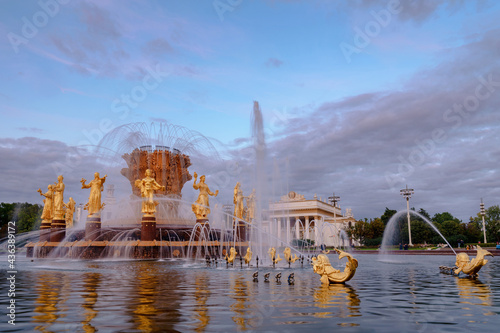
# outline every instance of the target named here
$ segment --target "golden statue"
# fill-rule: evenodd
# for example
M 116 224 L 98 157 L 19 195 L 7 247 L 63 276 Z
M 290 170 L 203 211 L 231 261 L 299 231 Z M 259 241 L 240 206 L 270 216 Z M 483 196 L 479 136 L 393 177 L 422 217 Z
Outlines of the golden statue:
M 192 209 L 197 219 L 201 220 L 202 219 L 206 219 L 210 213 L 209 202 L 209 195 L 216 197 L 219 191 L 216 189 L 215 193 L 211 192 L 207 184 L 205 184 L 205 175 L 201 175 L 199 184 L 196 183 L 197 179 L 197 174 L 198 173 L 194 172 L 194 178 L 193 189 L 198 190 L 199 188 L 199 195 L 196 201 L 192 206 Z
M 280 258 L 279 254 L 276 253 L 276 249 L 273 247 L 269 249 L 268 253 L 270 256 L 271 260 L 273 264 L 277 264 L 278 262 L 282 260 L 282 258 Z
M 94 180 L 85 185 L 86 179 L 82 178 L 81 181 L 82 185 L 82 189 L 89 188 L 91 189 L 88 203 L 84 207 L 84 209 L 88 210 L 89 216 L 96 214 L 98 216 L 99 213 L 104 206 L 104 204 L 101 204 L 101 193 L 103 190 L 103 185 L 106 179 L 107 175 L 101 178 L 100 177 L 98 172 L 94 172 Z
M 72 197 L 70 197 L 68 203 L 64 203 L 64 206 L 66 209 L 65 219 L 66 223 L 66 228 L 71 228 L 73 225 L 73 217 L 75 209 L 75 205 L 76 203 Z
M 145 172 L 145 178 L 135 180 L 134 185 L 140 189 L 141 195 L 143 199 L 142 202 L 142 213 L 147 216 L 154 216 L 156 211 L 156 207 L 159 203 L 153 200 L 153 195 L 155 190 L 165 191 L 165 187 L 157 183 L 155 179 L 151 177 L 151 170 L 147 169 Z
M 293 263 L 299 259 L 295 253 L 292 257 L 291 250 L 289 247 L 286 247 L 284 251 L 285 260 L 289 263 Z
M 63 182 L 63 176 L 59 174 L 58 178 L 58 182 L 53 186 L 54 192 L 54 197 L 53 202 L 54 206 L 53 219 L 59 220 L 63 220 L 64 218 L 64 206 L 63 197 L 64 193 L 65 185 Z
M 243 203 L 244 197 L 241 189 L 241 185 L 238 181 L 234 189 L 233 202 L 235 204 L 234 211 L 234 215 L 236 220 L 243 220 L 244 216 L 244 201 Z
M 53 203 L 54 193 L 54 188 L 53 190 L 54 185 L 50 184 L 49 186 L 48 184 L 48 190 L 46 193 L 42 193 L 41 189 L 39 187 L 38 191 L 40 195 L 45 197 L 45 199 L 43 199 L 44 205 L 41 217 L 41 219 L 51 221 L 53 218 L 53 211 L 54 207 Z
M 246 264 L 249 264 L 251 260 L 252 256 L 252 252 L 250 248 L 251 247 L 248 247 L 245 255 L 244 258 Z
M 234 261 L 236 257 L 237 253 L 234 247 L 231 247 L 229 253 L 229 257 L 226 253 L 225 259 L 227 262 L 232 264 Z M 195 178 L 196 180 L 196 175 Z
M 248 222 L 250 222 L 255 219 L 255 189 L 253 189 L 251 193 L 248 197 L 245 197 L 247 201 L 246 215 L 245 218 Z
M 314 272 L 321 275 L 321 282 L 325 284 L 342 283 L 350 280 L 354 275 L 358 266 L 358 261 L 352 257 L 352 255 L 341 250 L 335 249 L 335 250 L 339 255 L 339 259 L 346 257 L 348 258 L 345 268 L 343 272 L 332 267 L 327 256 L 323 254 L 317 256 L 312 258 L 312 263 Z
M 477 249 L 477 253 L 476 257 L 470 260 L 468 254 L 464 252 L 457 254 L 456 259 L 456 268 L 454 272 L 457 276 L 461 272 L 468 275 L 472 277 L 477 277 L 479 270 L 489 261 L 483 258 L 486 256 L 494 256 L 490 252 L 481 248 L 478 244 Z

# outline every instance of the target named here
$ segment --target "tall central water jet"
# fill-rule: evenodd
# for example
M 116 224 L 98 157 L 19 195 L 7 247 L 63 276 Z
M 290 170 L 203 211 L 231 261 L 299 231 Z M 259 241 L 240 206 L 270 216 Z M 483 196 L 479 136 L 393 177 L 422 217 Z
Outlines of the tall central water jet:
M 264 197 L 268 191 L 264 188 L 266 183 L 266 179 L 265 163 L 267 151 L 264 130 L 262 113 L 258 102 L 254 101 L 252 116 L 252 133 L 253 145 L 255 153 L 255 158 L 254 181 L 256 191 L 255 216 L 259 217 L 255 221 L 258 232 L 257 239 L 257 243 L 259 247 L 257 253 L 262 258 L 264 253 L 268 251 L 263 248 L 262 221 L 263 202 L 268 202 Z

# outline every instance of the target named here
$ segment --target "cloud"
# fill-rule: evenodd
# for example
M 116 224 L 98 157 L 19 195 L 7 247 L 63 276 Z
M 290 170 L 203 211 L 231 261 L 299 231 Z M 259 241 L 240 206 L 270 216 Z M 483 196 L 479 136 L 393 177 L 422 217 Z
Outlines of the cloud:
M 43 133 L 46 131 L 44 130 L 39 128 L 33 127 L 19 127 L 18 130 L 31 133 L 36 133 L 38 134 Z
M 277 68 L 281 66 L 283 63 L 284 62 L 276 58 L 269 58 L 265 63 L 267 67 L 273 67 Z
M 166 54 L 172 53 L 174 50 L 170 43 L 166 40 L 163 38 L 156 38 L 156 39 L 149 41 L 143 48 L 143 52 L 147 55 L 162 56 Z
M 40 139 L 33 137 L 24 137 L 18 139 L 0 138 L 0 155 L 2 159 L 0 165 L 0 202 L 23 202 L 42 203 L 41 196 L 35 191 L 39 188 L 46 191 L 47 185 L 56 182 L 58 174 L 63 174 L 66 186 L 65 197 L 73 196 L 78 203 L 84 201 L 87 194 L 83 193 L 79 181 L 83 176 L 92 175 L 94 171 L 103 170 L 102 166 L 95 158 L 84 151 L 67 145 L 60 141 Z
M 448 15 L 452 15 L 468 3 L 464 1 L 450 0 L 380 0 L 376 1 L 368 0 L 353 0 L 341 5 L 342 6 L 346 5 L 350 10 L 359 10 L 360 8 L 364 8 L 376 11 L 393 5 L 397 8 L 401 9 L 397 16 L 400 21 L 411 21 L 418 24 L 422 23 L 425 21 L 438 16 L 444 12 Z M 480 10 L 487 6 L 488 0 L 476 0 L 476 10 Z M 338 10 L 341 11 L 340 7 Z
M 497 134 L 500 130 L 500 115 L 497 111 L 500 100 L 500 64 L 498 35 L 500 31 L 493 28 L 472 39 L 467 43 L 439 55 L 435 65 L 419 72 L 411 77 L 396 90 L 369 92 L 323 103 L 312 111 L 296 112 L 280 116 L 282 126 L 277 131 L 270 126 L 265 127 L 268 140 L 266 152 L 266 171 L 261 174 L 270 194 L 285 193 L 289 190 L 294 190 L 311 198 L 317 192 L 319 196 L 334 192 L 341 196 L 342 207 L 352 207 L 356 218 L 381 216 L 386 206 L 392 209 L 406 209 L 398 190 L 407 184 L 416 190 L 410 204 L 433 213 L 448 211 L 465 221 L 477 213 L 479 198 L 488 196 L 490 205 L 499 204 L 494 201 L 500 194 L 500 180 L 497 162 L 500 151 Z M 250 143 L 244 148 L 231 150 L 232 156 L 243 168 L 241 174 L 249 184 L 256 184 L 250 175 L 254 175 L 256 151 Z
M 73 69 L 83 74 L 89 74 L 98 73 L 105 76 L 113 76 L 119 73 L 119 64 L 130 56 L 123 45 L 121 29 L 119 23 L 110 12 L 92 3 L 84 2 L 80 2 L 76 7 L 81 25 L 79 29 L 75 31 L 74 28 L 52 34 L 51 41 L 58 51 L 73 62 L 71 66 Z

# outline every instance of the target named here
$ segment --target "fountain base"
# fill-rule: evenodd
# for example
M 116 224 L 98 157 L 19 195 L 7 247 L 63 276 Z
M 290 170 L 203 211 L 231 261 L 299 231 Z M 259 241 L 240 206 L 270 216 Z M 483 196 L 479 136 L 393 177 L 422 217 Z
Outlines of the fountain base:
M 100 235 L 101 227 L 101 218 L 99 217 L 94 217 L 88 216 L 87 219 L 85 226 L 85 240 L 89 241 L 93 241 L 97 239 Z
M 240 242 L 200 241 L 145 241 L 141 240 L 129 241 L 96 241 L 78 240 L 80 241 L 56 242 L 39 242 L 35 243 L 31 242 L 26 245 L 27 253 L 27 257 L 44 258 L 50 257 L 53 252 L 58 258 L 81 259 L 119 258 L 134 259 L 156 259 L 165 258 L 196 257 L 205 258 L 205 256 L 216 257 L 222 257 L 224 250 L 234 246 L 239 247 L 248 247 L 248 242 Z
M 64 219 L 53 219 L 51 224 L 50 233 L 50 242 L 59 242 L 63 241 L 66 235 L 66 223 Z
M 51 224 L 51 220 L 47 220 L 43 219 L 40 228 L 40 242 L 50 241 Z
M 152 241 L 156 239 L 156 217 L 154 216 L 144 216 L 142 217 L 141 228 L 141 240 L 144 241 Z

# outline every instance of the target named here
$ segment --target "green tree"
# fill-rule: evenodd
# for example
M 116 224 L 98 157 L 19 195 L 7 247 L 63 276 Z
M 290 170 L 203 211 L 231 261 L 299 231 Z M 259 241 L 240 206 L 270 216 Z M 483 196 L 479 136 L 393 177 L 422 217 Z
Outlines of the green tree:
M 363 221 L 359 220 L 354 223 L 349 227 L 346 230 L 346 232 L 350 238 L 362 244 L 364 244 L 366 239 L 367 239 L 371 236 L 370 234 L 371 232 L 370 227 L 370 223 L 366 221 Z
M 486 211 L 485 220 L 487 236 L 487 242 L 500 242 L 500 207 L 497 205 L 489 207 Z
M 371 221 L 370 225 L 371 233 L 370 231 L 371 237 L 371 238 L 375 239 L 376 238 L 381 238 L 383 235 L 385 227 L 384 223 L 381 218 L 377 218 L 372 221 Z
M 26 232 L 34 230 L 39 229 L 41 222 L 40 216 L 41 216 L 43 208 L 40 204 L 21 203 L 23 204 L 17 204 L 16 208 L 17 212 L 17 216 L 13 217 L 16 219 L 17 230 L 19 233 Z
M 13 221 L 13 220 L 16 204 L 12 203 L 6 203 L 2 202 L 1 204 L 0 202 L 0 238 L 2 238 L 7 237 L 8 229 L 8 222 Z
M 453 221 L 457 221 L 458 223 L 462 222 L 457 218 L 456 218 L 451 214 L 448 212 L 445 212 L 441 213 L 436 213 L 432 219 L 432 220 L 437 226 L 442 224 L 443 222 L 453 220 Z
M 466 227 L 466 231 L 465 236 L 466 234 L 467 240 L 466 241 L 470 243 L 476 243 L 482 239 L 482 225 L 481 218 L 478 216 L 467 223 Z
M 384 213 L 380 218 L 384 225 L 385 226 L 393 215 L 397 213 L 397 211 L 396 210 L 392 210 L 387 207 L 386 206 Z

